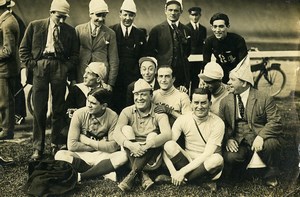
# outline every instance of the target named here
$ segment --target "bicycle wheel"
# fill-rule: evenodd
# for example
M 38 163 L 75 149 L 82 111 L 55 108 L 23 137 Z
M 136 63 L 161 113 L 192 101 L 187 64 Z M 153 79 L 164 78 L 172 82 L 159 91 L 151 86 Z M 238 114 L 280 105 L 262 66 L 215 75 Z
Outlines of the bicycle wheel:
M 273 68 L 271 67 L 272 68 L 267 68 L 266 72 L 258 79 L 257 88 L 259 90 L 261 90 L 265 92 L 271 96 L 275 96 L 279 94 L 282 90 L 284 86 L 286 81 L 286 77 L 284 72 L 280 69 Z

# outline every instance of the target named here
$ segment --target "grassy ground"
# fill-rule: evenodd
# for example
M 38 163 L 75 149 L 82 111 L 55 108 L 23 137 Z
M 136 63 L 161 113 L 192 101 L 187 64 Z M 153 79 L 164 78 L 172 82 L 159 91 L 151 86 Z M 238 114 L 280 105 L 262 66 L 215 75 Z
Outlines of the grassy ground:
M 280 185 L 274 189 L 270 189 L 264 186 L 262 180 L 256 170 L 249 171 L 245 181 L 235 184 L 226 184 L 220 183 L 218 191 L 213 193 L 205 189 L 200 185 L 192 185 L 188 184 L 178 187 L 169 184 L 159 185 L 155 185 L 148 191 L 143 191 L 141 187 L 138 183 L 134 191 L 124 194 L 118 188 L 116 183 L 111 181 L 98 179 L 84 182 L 72 191 L 63 196 L 77 196 L 161 196 L 234 196 L 242 197 L 249 196 L 266 196 L 270 197 L 293 196 L 300 196 L 300 184 L 297 184 L 296 178 L 298 174 L 298 155 L 296 147 L 296 136 L 300 128 L 299 119 L 297 111 L 300 99 L 293 99 L 290 97 L 276 100 L 281 114 L 284 128 L 284 141 L 282 151 L 281 162 L 280 169 L 281 167 Z M 5 166 L 3 172 L 0 172 L 0 196 L 28 196 L 23 192 L 23 187 L 27 180 L 27 171 L 28 159 L 32 153 L 31 146 L 31 139 L 30 138 L 20 143 L 0 142 L 0 151 L 1 155 L 10 156 L 14 158 L 15 164 L 11 166 Z M 49 136 L 47 136 L 47 147 L 49 147 Z M 49 153 L 48 149 L 45 154 Z M 254 174 L 258 176 L 251 176 Z

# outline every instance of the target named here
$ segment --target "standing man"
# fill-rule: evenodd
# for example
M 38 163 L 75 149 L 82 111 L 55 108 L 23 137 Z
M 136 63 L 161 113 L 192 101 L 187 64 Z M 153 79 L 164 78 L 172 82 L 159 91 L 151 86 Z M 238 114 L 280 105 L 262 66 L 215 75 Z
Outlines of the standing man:
M 142 187 L 145 191 L 154 183 L 151 179 L 148 174 L 144 172 L 146 166 L 150 170 L 156 170 L 161 164 L 161 159 L 162 145 L 167 141 L 171 139 L 171 128 L 166 114 L 159 114 L 154 112 L 154 105 L 151 101 L 152 95 L 152 88 L 145 80 L 139 79 L 135 83 L 133 92 L 135 104 L 124 109 L 120 115 L 114 132 L 114 138 L 120 146 L 123 146 L 130 161 L 131 167 L 131 171 L 118 186 L 123 191 L 131 190 L 134 182 L 138 174 L 141 174 Z
M 227 83 L 229 79 L 229 73 L 248 53 L 246 44 L 244 38 L 237 34 L 228 32 L 230 26 L 229 19 L 227 15 L 222 13 L 217 13 L 212 16 L 210 20 L 211 28 L 214 34 L 206 39 L 203 50 L 203 55 L 204 65 L 211 61 L 211 55 L 214 55 L 218 64 L 220 64 L 224 72 L 223 83 Z
M 180 115 L 185 114 L 192 111 L 191 109 L 189 96 L 184 92 L 182 92 L 174 87 L 174 81 L 176 81 L 176 78 L 174 77 L 172 68 L 168 66 L 161 66 L 158 70 L 157 74 L 157 78 L 160 88 L 160 89 L 154 91 L 153 94 L 153 101 L 156 105 L 155 109 L 153 110 L 157 113 L 166 113 L 169 117 L 169 121 L 171 125 L 172 126 L 174 122 Z
M 228 83 L 231 93 L 226 96 L 221 102 L 219 115 L 225 123 L 224 148 L 224 159 L 225 163 L 224 176 L 226 178 L 235 178 L 239 179 L 241 174 L 245 171 L 248 164 L 255 151 L 266 165 L 268 168 L 264 177 L 266 186 L 274 187 L 278 185 L 277 177 L 279 174 L 279 167 L 281 146 L 280 139 L 282 135 L 282 127 L 281 118 L 273 98 L 260 91 L 253 88 L 253 84 L 254 84 L 248 56 L 246 56 L 229 75 L 230 79 Z
M 207 35 L 207 31 L 205 27 L 200 24 L 201 11 L 201 7 L 191 7 L 188 11 L 189 13 L 189 17 L 190 21 L 186 26 L 190 29 L 191 33 L 191 55 L 198 55 L 203 54 L 203 50 L 204 40 L 206 39 Z M 198 61 L 194 62 L 190 62 L 191 66 L 191 87 L 192 93 L 194 89 L 198 87 L 199 81 L 198 75 L 203 68 L 204 66 L 202 61 Z
M 14 93 L 15 81 L 17 80 L 18 72 L 20 69 L 20 63 L 18 57 L 18 48 L 20 32 L 17 20 L 13 16 L 7 8 L 8 2 L 5 0 L 0 0 L 0 48 L 1 46 L 0 55 L 0 87 L 1 91 L 0 98 L 0 114 L 1 124 L 0 139 L 13 139 L 14 135 L 14 127 L 15 121 L 14 114 L 15 106 Z
M 165 6 L 165 13 L 167 20 L 160 24 L 156 26 L 150 31 L 147 50 L 148 50 L 148 55 L 155 57 L 158 61 L 158 65 L 171 65 L 175 79 L 174 85 L 175 87 L 184 86 L 189 90 L 190 80 L 190 66 L 188 61 L 188 57 L 191 51 L 191 37 L 190 30 L 186 26 L 179 22 L 179 18 L 183 11 L 182 0 L 167 0 Z
M 146 56 L 148 57 L 144 57 L 140 58 L 139 63 L 140 69 L 140 73 L 143 79 L 148 83 L 149 83 L 152 88 L 153 91 L 158 89 L 160 88 L 156 78 L 157 64 L 157 60 L 153 57 L 152 57 Z M 134 101 L 132 92 L 134 88 L 135 81 L 128 85 L 127 90 L 126 101 L 126 105 L 129 106 L 134 104 Z
M 212 103 L 210 107 L 210 111 L 217 115 L 219 114 L 219 108 L 221 100 L 229 93 L 226 86 L 222 81 L 223 75 L 224 77 L 223 70 L 219 64 L 215 62 L 210 62 L 205 65 L 203 73 L 198 74 L 201 81 L 199 85 L 199 86 L 203 86 L 208 88 L 212 95 L 211 101 Z
M 133 0 L 124 0 L 124 1 L 120 9 L 119 18 L 120 16 L 120 23 L 112 26 L 111 28 L 115 31 L 117 39 L 119 60 L 120 60 L 119 66 L 119 70 L 116 83 L 115 88 L 113 95 L 113 99 L 114 109 L 119 114 L 126 105 L 126 94 L 127 86 L 134 81 L 140 78 L 139 66 L 138 62 L 140 58 L 144 55 L 146 43 L 146 38 L 144 32 L 133 25 L 137 10 L 136 11 L 136 6 Z
M 107 68 L 108 76 L 104 80 L 105 83 L 108 84 L 108 90 L 112 91 L 114 85 L 118 74 L 119 61 L 117 48 L 116 37 L 115 32 L 109 28 L 105 25 L 105 21 L 107 13 L 109 12 L 108 7 L 104 0 L 91 0 L 89 4 L 89 13 L 91 20 L 87 23 L 79 25 L 75 28 L 80 44 L 79 64 L 77 68 L 77 83 L 83 82 L 83 76 L 85 69 L 89 63 L 94 62 L 103 62 Z
M 69 73 L 74 73 L 74 70 L 77 63 L 79 47 L 78 42 L 74 28 L 67 24 L 65 22 L 69 12 L 70 6 L 66 0 L 53 0 L 50 9 L 50 17 L 45 19 L 37 20 L 30 23 L 27 28 L 23 39 L 20 46 L 20 56 L 21 60 L 29 70 L 33 70 L 33 103 L 34 109 L 33 136 L 33 145 L 34 151 L 31 159 L 36 160 L 41 158 L 44 150 L 45 142 L 46 115 L 47 111 L 47 104 L 49 92 L 49 84 L 51 85 L 52 101 L 52 108 L 53 114 L 52 121 L 51 148 L 56 151 L 60 142 L 60 132 L 63 126 L 65 111 L 65 103 L 66 81 Z M 73 76 L 69 76 L 69 80 L 74 80 Z
M 113 133 L 118 117 L 116 113 L 107 107 L 110 99 L 110 92 L 103 88 L 95 88 L 88 95 L 87 101 L 88 101 L 87 107 L 79 108 L 74 114 L 72 119 L 68 136 L 68 150 L 61 150 L 56 153 L 55 158 L 57 160 L 61 160 L 69 162 L 78 173 L 78 181 L 94 178 L 113 172 L 119 167 L 127 162 L 126 151 L 118 151 L 120 148 L 113 138 Z M 116 174 L 115 175 L 111 180 L 116 181 Z
M 219 117 L 214 114 L 209 112 L 211 104 L 211 94 L 208 89 L 203 88 L 195 89 L 195 90 L 192 96 L 192 104 L 193 112 L 179 117 L 175 122 L 172 128 L 172 140 L 165 143 L 164 148 L 165 152 L 163 157 L 166 165 L 171 175 L 173 185 L 180 185 L 185 181 L 192 181 L 197 180 L 197 182 L 207 180 L 205 181 L 215 180 L 220 177 L 223 167 L 223 159 L 221 153 L 221 145 L 225 129 L 224 122 Z M 185 149 L 183 150 L 176 142 L 182 132 L 184 134 L 185 144 Z M 210 188 L 214 190 L 216 189 L 216 185 L 214 181 L 213 184 Z

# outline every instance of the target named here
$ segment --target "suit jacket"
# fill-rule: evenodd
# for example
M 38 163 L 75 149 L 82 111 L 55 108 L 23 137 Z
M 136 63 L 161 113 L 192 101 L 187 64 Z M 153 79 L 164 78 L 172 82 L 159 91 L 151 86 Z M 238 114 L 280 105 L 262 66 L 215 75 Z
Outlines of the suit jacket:
M 19 49 L 20 57 L 21 61 L 25 64 L 27 68 L 32 69 L 37 66 L 37 61 L 41 58 L 46 46 L 47 38 L 49 23 L 50 18 L 45 18 L 47 19 L 42 19 L 33 21 L 29 24 L 26 30 Z M 69 25 L 64 23 L 60 26 L 59 37 L 64 49 L 63 52 L 61 61 L 68 71 L 69 75 L 69 80 L 75 80 L 75 68 L 78 61 L 78 56 L 79 48 L 78 41 L 76 36 L 75 29 Z
M 267 95 L 263 92 L 257 90 L 251 87 L 245 111 L 248 124 L 250 129 L 257 135 L 261 136 L 263 139 L 274 138 L 281 136 L 282 132 L 282 127 L 281 118 L 273 98 Z M 220 104 L 220 108 L 219 115 L 223 120 L 225 124 L 225 130 L 224 143 L 225 145 L 228 139 L 235 139 L 236 129 L 236 112 L 235 95 L 231 93 L 223 98 Z M 253 138 L 250 143 L 252 144 Z
M 203 47 L 205 38 L 206 40 L 207 35 L 207 31 L 205 27 L 200 24 L 199 25 L 199 30 L 195 30 L 192 24 L 190 23 L 186 24 L 186 26 L 190 29 L 191 33 L 191 54 L 202 54 L 203 52 Z
M 102 25 L 97 36 L 94 38 L 92 38 L 91 33 L 91 26 L 90 22 L 88 22 L 77 26 L 75 29 L 80 43 L 80 47 L 79 64 L 77 68 L 77 82 L 83 82 L 83 75 L 86 67 L 89 63 L 94 62 L 103 62 L 107 68 L 108 76 L 104 80 L 104 82 L 112 86 L 114 86 L 118 74 L 119 62 L 116 38 L 115 32 L 111 29 L 104 25 Z
M 139 77 L 140 79 L 140 73 L 139 66 L 138 62 L 141 57 L 145 55 L 146 39 L 146 37 L 143 31 L 133 26 L 129 35 L 128 41 L 126 44 L 126 41 L 123 35 L 122 29 L 120 23 L 119 23 L 109 27 L 111 28 L 115 31 L 117 40 L 119 58 L 120 62 L 119 61 L 118 85 L 127 88 L 127 87 L 131 82 L 136 81 Z
M 3 13 L 0 18 L 0 53 L 0 78 L 6 78 L 18 75 L 20 67 L 19 59 L 18 58 L 18 46 L 20 33 L 18 24 L 16 20 L 12 15 L 11 13 L 7 11 L 7 12 Z
M 131 83 L 130 83 L 127 88 L 126 99 L 126 106 L 129 106 L 134 104 L 134 99 L 132 91 L 134 90 L 134 85 L 136 81 L 135 81 Z M 159 89 L 160 87 L 157 80 L 155 78 L 154 88 L 153 86 L 153 91 Z

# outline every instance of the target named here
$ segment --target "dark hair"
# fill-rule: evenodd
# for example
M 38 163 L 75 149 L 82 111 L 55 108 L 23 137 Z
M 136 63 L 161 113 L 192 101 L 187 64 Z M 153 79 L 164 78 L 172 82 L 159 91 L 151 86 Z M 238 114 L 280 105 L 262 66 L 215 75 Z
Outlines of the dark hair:
M 173 68 L 169 65 L 162 65 L 158 66 L 157 72 L 160 68 L 167 68 L 171 69 L 172 73 L 172 77 L 174 77 L 174 73 Z
M 223 13 L 216 13 L 211 17 L 210 22 L 210 24 L 213 25 L 213 22 L 216 20 L 223 20 L 225 21 L 225 25 L 228 26 L 229 26 L 229 19 L 227 15 Z
M 101 87 L 97 87 L 99 88 L 96 88 L 92 90 L 88 93 L 88 97 L 90 95 L 95 97 L 97 100 L 98 101 L 102 104 L 106 103 L 109 104 L 111 98 L 111 94 L 110 91 L 107 90 Z
M 165 6 L 165 8 L 170 5 L 173 4 L 178 4 L 176 5 L 180 6 L 180 10 L 182 11 L 182 9 L 181 5 L 178 1 L 174 0 L 170 0 L 172 1 L 167 2 Z
M 193 94 L 207 95 L 208 100 L 211 101 L 211 93 L 208 88 L 196 88 L 193 92 Z

